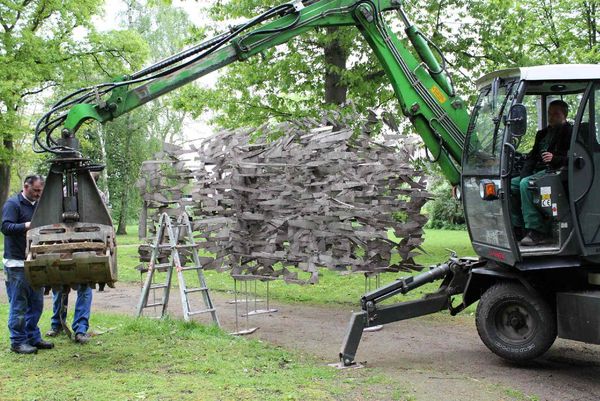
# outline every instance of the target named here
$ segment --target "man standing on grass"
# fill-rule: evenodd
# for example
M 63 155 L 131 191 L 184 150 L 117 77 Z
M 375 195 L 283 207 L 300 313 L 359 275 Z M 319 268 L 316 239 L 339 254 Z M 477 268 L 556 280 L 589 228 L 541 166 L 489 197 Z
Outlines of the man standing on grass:
M 2 215 L 1 231 L 4 235 L 4 250 L 3 261 L 6 280 L 6 287 L 9 304 L 9 312 L 8 325 L 12 351 L 21 354 L 34 354 L 39 349 L 52 349 L 55 345 L 42 339 L 38 324 L 43 308 L 43 288 L 35 290 L 30 286 L 25 277 L 24 266 L 26 247 L 26 233 L 30 226 L 31 220 L 44 186 L 44 179 L 38 175 L 30 175 L 25 178 L 23 189 L 20 193 L 8 199 L 3 208 Z

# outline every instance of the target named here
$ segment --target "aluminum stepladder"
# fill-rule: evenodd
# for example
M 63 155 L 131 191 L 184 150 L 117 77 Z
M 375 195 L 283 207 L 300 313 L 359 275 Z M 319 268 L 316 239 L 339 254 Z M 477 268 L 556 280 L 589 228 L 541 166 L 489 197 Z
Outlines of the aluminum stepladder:
M 152 251 L 146 278 L 142 290 L 141 296 L 137 308 L 137 317 L 141 316 L 145 308 L 152 308 L 161 307 L 161 318 L 165 316 L 168 306 L 173 270 L 177 272 L 178 281 L 184 320 L 189 321 L 192 316 L 201 314 L 210 313 L 214 324 L 220 326 L 214 305 L 211 299 L 197 251 L 198 247 L 194 240 L 189 216 L 185 213 L 179 214 L 174 225 L 168 213 L 163 213 L 160 218 L 155 240 L 151 247 Z M 201 292 L 205 309 L 191 310 L 189 294 Z M 188 288 L 184 277 L 184 271 L 196 271 L 199 287 L 193 288 Z M 192 261 L 192 266 L 185 266 L 181 263 L 180 250 L 189 250 Z M 154 283 L 155 272 L 166 272 L 165 283 Z M 162 296 L 159 300 L 148 303 L 149 296 L 152 291 L 154 295 L 162 289 Z M 159 258 L 167 258 L 169 262 L 159 263 Z

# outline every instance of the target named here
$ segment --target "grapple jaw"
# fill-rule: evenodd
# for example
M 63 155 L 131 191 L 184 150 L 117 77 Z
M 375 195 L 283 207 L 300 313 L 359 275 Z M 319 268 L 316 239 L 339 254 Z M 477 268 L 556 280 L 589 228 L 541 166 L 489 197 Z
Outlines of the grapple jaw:
M 25 275 L 33 288 L 50 287 L 57 289 L 67 286 L 75 288 L 78 284 L 86 284 L 94 287 L 97 283 L 101 285 L 105 284 L 112 288 L 117 280 L 117 269 L 114 231 L 113 227 L 100 224 L 82 223 L 63 223 L 39 227 L 29 231 L 28 236 L 28 247 L 29 251 L 25 263 Z
M 97 282 L 102 288 L 104 284 L 112 288 L 117 280 L 116 251 L 114 230 L 112 226 L 89 223 L 61 223 L 34 228 L 28 232 L 28 252 L 25 264 L 25 271 L 27 279 L 33 288 L 48 287 L 58 289 L 68 286 L 74 288 L 81 284 L 86 284 L 94 288 Z
M 67 286 L 75 288 L 82 283 L 94 287 L 98 283 L 102 289 L 105 285 L 112 287 L 117 280 L 116 248 L 115 235 L 112 221 L 85 159 L 74 158 L 57 160 L 52 163 L 42 195 L 31 222 L 31 227 L 27 234 L 27 255 L 25 263 L 25 275 L 33 288 L 50 287 L 57 289 Z

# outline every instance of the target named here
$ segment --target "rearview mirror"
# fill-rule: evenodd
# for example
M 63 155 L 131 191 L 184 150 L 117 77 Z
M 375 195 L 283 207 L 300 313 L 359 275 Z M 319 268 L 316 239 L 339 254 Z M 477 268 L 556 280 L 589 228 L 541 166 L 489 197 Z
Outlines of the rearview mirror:
M 509 113 L 509 117 L 507 120 L 507 124 L 510 132 L 512 136 L 519 137 L 523 136 L 526 132 L 527 126 L 527 112 L 526 107 L 522 104 L 518 103 L 511 106 Z

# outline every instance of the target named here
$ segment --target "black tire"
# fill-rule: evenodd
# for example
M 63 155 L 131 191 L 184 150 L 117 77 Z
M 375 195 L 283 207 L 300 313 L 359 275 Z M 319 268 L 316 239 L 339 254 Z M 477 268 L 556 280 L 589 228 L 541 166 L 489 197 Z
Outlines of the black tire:
M 540 356 L 546 352 L 556 339 L 557 333 L 555 313 L 548 303 L 540 297 L 527 291 L 520 283 L 497 283 L 489 288 L 481 297 L 476 314 L 476 325 L 480 338 L 487 347 L 498 356 L 511 361 L 520 362 L 530 360 Z

